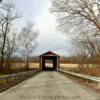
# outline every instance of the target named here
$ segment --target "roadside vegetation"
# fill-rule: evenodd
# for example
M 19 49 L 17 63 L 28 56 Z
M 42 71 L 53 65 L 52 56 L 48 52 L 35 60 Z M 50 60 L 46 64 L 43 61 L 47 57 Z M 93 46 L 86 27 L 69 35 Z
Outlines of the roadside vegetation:
M 73 44 L 74 48 L 73 56 L 74 60 L 77 60 L 79 69 L 80 72 L 85 73 L 92 75 L 100 73 L 100 0 L 53 0 L 52 3 L 52 12 L 56 14 L 58 19 L 58 26 L 59 30 L 63 31 L 66 35 L 67 37 L 69 33 L 72 37 L 71 43 Z
M 35 49 L 37 46 L 36 38 L 38 37 L 38 33 L 35 29 L 34 31 L 34 23 L 30 21 L 24 26 L 23 27 L 20 31 L 21 32 L 18 32 L 16 27 L 15 26 L 16 23 L 15 22 L 21 21 L 22 15 L 21 15 L 18 13 L 16 11 L 15 5 L 12 4 L 7 2 L 6 4 L 0 4 L 0 73 L 6 73 L 6 74 L 18 72 L 30 70 L 28 67 L 29 67 L 29 60 L 31 56 L 32 58 L 32 53 Z M 17 59 L 17 57 L 13 54 L 16 54 L 17 53 L 24 59 L 20 59 L 23 61 L 24 65 L 24 67 L 21 67 L 19 63 L 19 66 L 21 68 L 17 69 L 15 68 L 16 64 L 13 61 Z
M 81 64 L 83 65 L 81 70 L 80 67 L 81 67 L 80 64 L 79 60 L 77 60 L 77 55 L 76 57 L 74 56 L 70 57 L 62 57 L 60 61 L 60 68 L 61 68 L 65 70 L 73 71 L 74 72 L 86 74 L 94 76 L 100 77 L 100 63 L 98 57 L 95 62 L 95 65 L 94 68 L 90 59 L 87 63 Z M 87 65 L 89 69 L 88 71 L 87 69 Z

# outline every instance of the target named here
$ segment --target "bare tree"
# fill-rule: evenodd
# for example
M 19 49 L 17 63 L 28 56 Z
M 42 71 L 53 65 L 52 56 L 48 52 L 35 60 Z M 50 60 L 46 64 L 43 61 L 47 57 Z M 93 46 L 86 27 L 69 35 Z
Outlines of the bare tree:
M 23 27 L 19 35 L 20 48 L 22 52 L 20 53 L 23 54 L 24 58 L 25 56 L 26 62 L 26 67 L 28 71 L 29 65 L 29 59 L 37 45 L 36 39 L 38 35 L 38 32 L 35 31 L 33 27 L 35 25 L 31 22 L 27 23 L 28 24 L 24 27 Z
M 0 62 L 0 71 L 2 71 L 4 65 L 4 61 L 7 48 L 6 45 L 7 47 L 6 43 L 8 42 L 7 38 L 8 40 L 8 33 L 9 35 L 11 31 L 11 27 L 14 21 L 15 20 L 21 17 L 17 15 L 19 14 L 15 13 L 15 9 L 13 4 L 7 3 L 6 4 L 2 4 L 0 8 L 0 57 L 1 55 L 0 59 L 1 57 Z
M 79 40 L 80 38 L 80 41 L 76 42 L 77 54 L 77 58 L 79 63 L 79 67 L 81 71 L 81 72 L 90 73 L 91 69 L 93 71 L 92 69 L 95 69 L 98 63 L 97 61 L 97 57 L 99 57 L 100 59 L 100 45 L 99 47 L 100 43 L 98 40 L 100 38 L 93 37 L 95 36 L 87 35 L 89 33 L 83 33 L 85 32 L 81 33 L 80 37 L 76 38 Z
M 97 33 L 98 30 L 100 35 L 100 0 L 53 0 L 52 4 L 53 6 L 52 10 L 53 12 L 57 12 L 60 24 L 60 26 L 65 32 L 69 30 L 69 29 L 73 29 L 75 33 L 75 29 L 77 33 L 79 31 L 81 31 L 79 30 L 83 27 L 87 30 L 91 31 L 93 33 L 94 30 L 94 33 Z
M 16 40 L 17 40 L 16 32 L 13 33 L 8 36 L 7 35 L 7 39 L 6 43 L 7 41 L 6 46 L 7 46 L 6 51 L 6 71 L 9 72 L 11 67 L 12 61 L 11 60 L 13 59 L 11 59 L 14 52 L 16 52 L 17 48 Z
M 58 26 L 59 28 L 60 29 L 66 33 L 71 33 L 76 35 L 73 36 L 77 36 L 75 38 L 75 41 L 79 40 L 78 41 L 77 43 L 76 41 L 77 55 L 79 58 L 77 59 L 79 60 L 81 67 L 81 69 L 82 71 L 84 67 L 86 69 L 84 70 L 89 70 L 89 69 L 88 65 L 90 61 L 91 62 L 93 67 L 95 66 L 96 55 L 100 55 L 100 41 L 99 43 L 100 35 L 100 0 L 53 0 L 52 3 L 52 11 L 56 13 L 58 18 L 59 24 Z

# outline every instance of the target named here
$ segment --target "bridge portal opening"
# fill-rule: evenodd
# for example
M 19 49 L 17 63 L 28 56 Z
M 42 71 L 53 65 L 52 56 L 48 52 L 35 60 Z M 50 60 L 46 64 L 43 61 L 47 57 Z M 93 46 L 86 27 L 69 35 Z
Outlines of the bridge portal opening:
M 59 66 L 59 62 L 60 56 L 59 56 L 56 54 L 50 51 L 45 53 L 41 55 L 40 56 L 40 68 L 45 71 L 50 71 L 57 70 L 57 69 Z
M 49 68 L 53 68 L 54 64 L 53 65 L 53 60 L 47 60 L 46 58 L 45 63 L 45 67 Z

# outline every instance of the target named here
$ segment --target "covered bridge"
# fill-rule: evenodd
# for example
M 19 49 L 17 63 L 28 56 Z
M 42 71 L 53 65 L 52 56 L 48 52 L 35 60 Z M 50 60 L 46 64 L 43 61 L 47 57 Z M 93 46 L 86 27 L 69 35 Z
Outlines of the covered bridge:
M 59 67 L 60 57 L 60 56 L 50 51 L 47 52 L 39 56 L 40 58 L 40 68 L 43 70 L 55 70 Z

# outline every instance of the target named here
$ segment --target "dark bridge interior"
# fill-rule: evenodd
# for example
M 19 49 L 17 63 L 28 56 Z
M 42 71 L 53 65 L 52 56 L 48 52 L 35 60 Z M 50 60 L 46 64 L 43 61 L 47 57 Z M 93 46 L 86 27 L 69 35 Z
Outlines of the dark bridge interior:
M 55 56 L 45 56 L 43 57 L 42 66 L 42 70 L 49 70 L 47 71 L 52 70 L 56 70 L 57 68 L 57 57 Z M 53 66 L 50 67 L 48 63 L 48 65 L 46 65 L 46 60 L 51 60 L 53 65 Z

